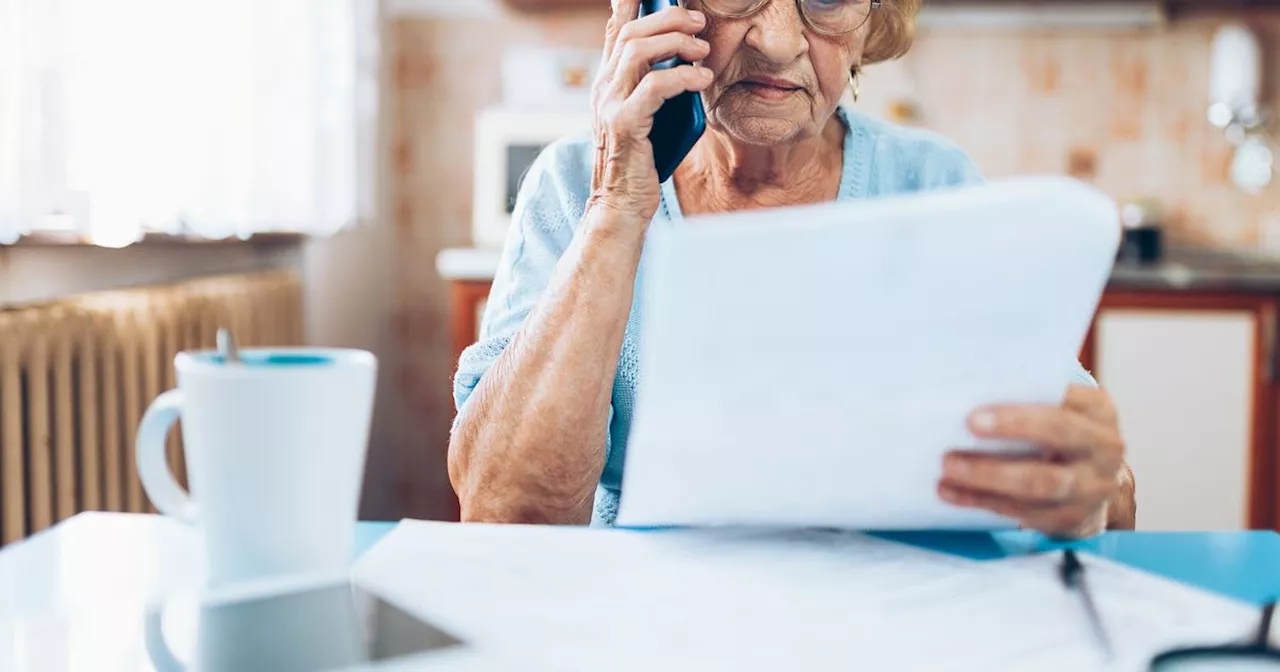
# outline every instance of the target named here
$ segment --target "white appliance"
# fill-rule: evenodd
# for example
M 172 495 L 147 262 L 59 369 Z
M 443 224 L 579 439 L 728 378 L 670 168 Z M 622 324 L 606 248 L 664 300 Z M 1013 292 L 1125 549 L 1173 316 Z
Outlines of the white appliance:
M 520 188 L 529 169 L 542 151 L 555 140 L 571 136 L 590 135 L 592 127 L 592 118 L 588 110 L 576 111 L 513 109 L 500 107 L 483 110 L 476 118 L 475 133 L 475 165 L 472 232 L 475 247 L 501 247 L 505 239 Z
M 1231 24 L 1221 27 L 1215 36 L 1212 51 L 1210 90 L 1212 104 L 1210 112 L 1212 122 L 1219 126 L 1226 126 L 1235 120 L 1243 124 L 1255 120 L 1259 112 L 1261 81 L 1261 50 L 1257 37 L 1242 25 Z
M 1274 157 L 1266 130 L 1269 120 L 1269 112 L 1262 103 L 1262 50 L 1257 36 L 1242 25 L 1231 24 L 1221 27 L 1214 38 L 1211 64 L 1209 122 L 1225 132 L 1227 140 L 1237 148 L 1231 169 L 1231 176 L 1236 185 L 1246 192 L 1257 193 L 1270 184 L 1273 176 Z

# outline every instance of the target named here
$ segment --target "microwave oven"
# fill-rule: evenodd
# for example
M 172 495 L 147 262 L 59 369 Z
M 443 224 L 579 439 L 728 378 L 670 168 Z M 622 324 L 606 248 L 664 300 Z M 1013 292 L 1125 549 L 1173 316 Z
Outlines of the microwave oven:
M 588 112 L 489 108 L 477 115 L 475 127 L 475 163 L 472 228 L 474 246 L 480 247 L 501 247 L 507 235 L 520 187 L 532 164 L 545 148 L 558 139 L 573 136 L 588 137 L 592 128 L 592 117 Z

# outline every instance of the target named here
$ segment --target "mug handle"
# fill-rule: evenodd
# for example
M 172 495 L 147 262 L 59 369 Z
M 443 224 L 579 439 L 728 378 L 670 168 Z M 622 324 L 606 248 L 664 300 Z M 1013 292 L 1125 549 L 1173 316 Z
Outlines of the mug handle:
M 156 398 L 145 413 L 138 429 L 135 450 L 137 468 L 144 490 L 158 511 L 190 524 L 196 523 L 196 505 L 171 472 L 167 459 L 165 441 L 170 430 L 181 414 L 182 394 L 180 390 L 174 389 L 163 393 Z
M 165 640 L 163 630 L 161 606 L 147 611 L 144 626 L 144 647 L 153 666 L 157 672 L 184 672 L 186 668 L 179 659 L 175 656 Z

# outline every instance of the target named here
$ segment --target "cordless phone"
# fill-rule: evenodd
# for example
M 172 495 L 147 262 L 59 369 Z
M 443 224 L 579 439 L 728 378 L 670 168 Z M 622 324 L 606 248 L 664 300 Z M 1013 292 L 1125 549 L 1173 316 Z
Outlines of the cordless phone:
M 666 101 L 655 115 L 652 129 L 649 136 L 654 152 L 654 157 L 660 183 L 666 182 L 700 139 L 706 129 L 706 120 L 702 97 L 699 92 L 686 91 Z M 681 0 L 642 0 L 640 10 L 641 17 L 673 7 L 681 6 Z M 691 64 L 678 56 L 653 64 L 653 70 L 663 70 Z

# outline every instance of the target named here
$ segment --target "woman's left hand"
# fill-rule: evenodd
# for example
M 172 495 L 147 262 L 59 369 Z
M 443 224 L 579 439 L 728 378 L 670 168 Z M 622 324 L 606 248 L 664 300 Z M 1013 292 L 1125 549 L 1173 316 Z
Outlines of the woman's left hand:
M 946 501 L 959 506 L 985 509 L 1018 520 L 1023 527 L 1037 530 L 1052 536 L 1078 538 L 1100 533 L 1108 524 L 1108 506 L 1119 491 L 1124 464 L 1124 445 L 1120 435 L 1116 412 L 1107 393 L 1097 388 L 1072 385 L 1062 406 L 997 406 L 981 409 L 969 417 L 970 430 L 980 438 L 1009 439 L 1041 447 L 1041 454 L 1034 457 L 997 455 L 956 450 L 946 456 L 938 494 Z

